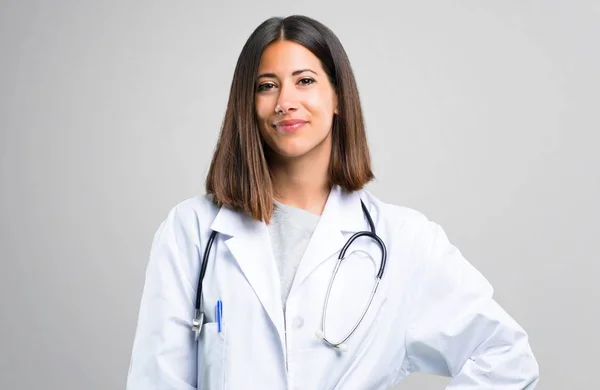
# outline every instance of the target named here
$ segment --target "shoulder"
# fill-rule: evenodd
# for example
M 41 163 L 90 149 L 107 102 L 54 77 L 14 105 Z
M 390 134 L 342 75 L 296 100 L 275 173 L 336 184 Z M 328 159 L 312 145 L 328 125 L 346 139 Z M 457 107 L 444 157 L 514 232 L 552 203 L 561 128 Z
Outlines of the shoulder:
M 385 226 L 387 245 L 394 248 L 394 253 L 399 255 L 403 259 L 402 263 L 406 266 L 415 286 L 420 290 L 435 289 L 445 289 L 450 292 L 459 283 L 465 284 L 465 288 L 470 288 L 479 293 L 492 294 L 493 288 L 481 273 L 463 256 L 461 252 L 449 239 L 443 228 L 436 222 L 430 219 L 422 212 L 409 208 L 380 201 L 371 194 L 370 199 L 371 207 L 380 211 L 381 217 Z
M 389 203 L 380 199 L 367 190 L 362 190 L 361 198 L 369 203 L 373 214 L 377 216 L 378 224 L 383 225 L 385 230 L 392 240 L 402 242 L 408 245 L 414 250 L 423 254 L 433 254 L 435 251 L 447 249 L 449 244 L 448 238 L 445 232 L 439 224 L 420 211 L 406 206 Z
M 392 224 L 396 226 L 396 230 L 404 229 L 417 230 L 425 229 L 434 227 L 435 223 L 428 218 L 423 212 L 406 206 L 389 203 L 382 200 L 366 189 L 361 192 L 361 199 L 369 205 L 372 211 L 377 217 L 380 223 Z
M 183 200 L 173 206 L 170 213 L 177 215 L 178 218 L 184 221 L 191 219 L 199 219 L 203 220 L 208 218 L 211 219 L 215 217 L 219 210 L 219 208 L 213 201 L 213 196 L 205 194 L 191 197 Z
M 185 237 L 191 238 L 200 236 L 202 232 L 209 228 L 220 208 L 213 203 L 212 196 L 208 195 L 197 195 L 180 201 L 172 206 L 164 217 L 157 231 L 157 235 L 167 231 L 178 237 L 184 238 Z

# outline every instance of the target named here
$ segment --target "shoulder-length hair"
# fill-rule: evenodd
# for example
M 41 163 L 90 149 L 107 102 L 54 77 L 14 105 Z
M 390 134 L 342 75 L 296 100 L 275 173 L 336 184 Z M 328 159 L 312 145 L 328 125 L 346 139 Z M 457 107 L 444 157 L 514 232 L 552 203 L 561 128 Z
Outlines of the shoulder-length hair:
M 357 191 L 374 178 L 372 170 L 358 90 L 348 57 L 341 43 L 332 31 L 320 22 L 305 16 L 294 15 L 286 18 L 273 17 L 260 24 L 249 37 L 239 56 L 231 85 L 230 94 L 219 137 L 206 180 L 206 192 L 211 195 L 214 203 L 219 207 L 224 205 L 246 213 L 254 219 L 269 222 L 273 211 L 273 187 L 269 164 L 265 151 L 266 146 L 260 135 L 255 110 L 255 95 L 258 69 L 262 53 L 269 44 L 279 40 L 293 41 L 305 47 L 319 59 L 338 98 L 338 114 L 334 116 L 332 127 L 332 151 L 329 169 L 329 182 L 331 186 L 338 185 L 346 192 Z

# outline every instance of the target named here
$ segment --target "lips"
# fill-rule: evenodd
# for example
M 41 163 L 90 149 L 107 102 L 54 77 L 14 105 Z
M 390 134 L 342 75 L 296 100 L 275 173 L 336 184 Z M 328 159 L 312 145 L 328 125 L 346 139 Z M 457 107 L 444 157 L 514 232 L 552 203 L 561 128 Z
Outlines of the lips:
M 279 131 L 287 133 L 295 132 L 305 124 L 308 122 L 304 120 L 290 119 L 292 120 L 283 120 L 276 123 L 275 123 L 274 127 Z

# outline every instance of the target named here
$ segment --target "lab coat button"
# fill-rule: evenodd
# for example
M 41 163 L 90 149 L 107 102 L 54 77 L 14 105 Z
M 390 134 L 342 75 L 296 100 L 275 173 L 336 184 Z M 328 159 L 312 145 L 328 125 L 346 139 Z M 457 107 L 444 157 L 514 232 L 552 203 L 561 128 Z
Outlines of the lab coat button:
M 298 316 L 292 320 L 292 325 L 293 329 L 298 330 L 302 328 L 304 324 L 304 320 L 302 317 Z

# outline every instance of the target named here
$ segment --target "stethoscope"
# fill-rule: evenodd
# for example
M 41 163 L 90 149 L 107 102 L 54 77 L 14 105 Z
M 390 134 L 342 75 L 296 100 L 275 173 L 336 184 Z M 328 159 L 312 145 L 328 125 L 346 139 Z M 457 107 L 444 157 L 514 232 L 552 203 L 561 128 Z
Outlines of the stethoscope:
M 387 255 L 387 250 L 385 244 L 377 234 L 371 216 L 362 200 L 361 205 L 364 214 L 368 221 L 370 231 L 360 231 L 353 234 L 347 241 L 341 250 L 326 293 L 323 312 L 322 316 L 321 329 L 316 332 L 317 337 L 322 340 L 327 345 L 342 351 L 347 351 L 348 349 L 345 343 L 360 325 L 369 309 L 385 270 Z M 333 341 L 328 338 L 325 329 L 328 305 L 331 291 L 335 278 L 347 251 L 351 244 L 358 238 L 363 236 L 367 236 L 374 240 L 379 246 L 381 250 L 381 260 L 378 272 L 375 278 L 374 285 L 371 291 L 369 299 L 358 320 L 346 335 L 338 341 Z M 194 318 L 192 322 L 192 329 L 195 333 L 196 341 L 199 338 L 204 319 L 204 313 L 201 308 L 202 294 L 202 284 L 206 271 L 211 248 L 217 233 L 213 230 L 207 242 L 203 257 L 198 284 L 196 297 Z

